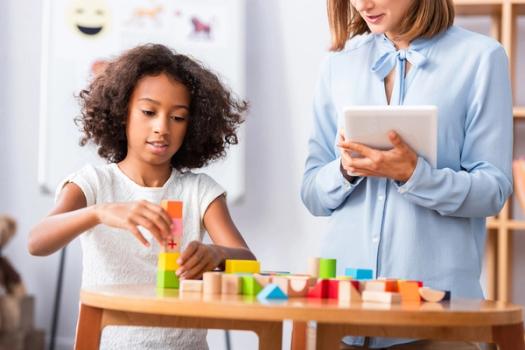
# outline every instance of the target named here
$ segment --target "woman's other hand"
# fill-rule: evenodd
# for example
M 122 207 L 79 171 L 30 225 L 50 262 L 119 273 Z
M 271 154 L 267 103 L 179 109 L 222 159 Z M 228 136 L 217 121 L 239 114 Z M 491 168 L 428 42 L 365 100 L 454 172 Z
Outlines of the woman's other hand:
M 388 136 L 394 148 L 384 151 L 371 148 L 364 145 L 346 140 L 344 134 L 344 130 L 341 129 L 337 146 L 341 149 L 341 166 L 350 176 L 365 176 L 386 177 L 401 182 L 406 182 L 412 175 L 416 167 L 418 158 L 417 154 L 408 146 L 396 132 L 390 131 Z

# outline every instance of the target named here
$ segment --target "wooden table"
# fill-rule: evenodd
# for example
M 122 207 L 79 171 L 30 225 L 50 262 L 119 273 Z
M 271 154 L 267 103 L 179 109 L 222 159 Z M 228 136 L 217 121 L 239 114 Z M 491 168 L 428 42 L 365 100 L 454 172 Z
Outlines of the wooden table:
M 177 290 L 157 291 L 153 285 L 124 285 L 120 286 L 104 286 L 82 289 L 80 297 L 80 313 L 78 322 L 75 349 L 99 349 L 101 330 L 108 325 L 152 326 L 165 327 L 251 330 L 259 336 L 259 349 L 280 349 L 282 345 L 282 320 L 290 320 L 299 323 L 313 320 L 317 322 L 317 349 L 338 349 L 341 337 L 347 335 L 384 336 L 452 340 L 462 340 L 497 343 L 501 350 L 524 350 L 522 312 L 520 307 L 500 302 L 456 299 L 449 303 L 408 303 L 394 306 L 380 304 L 360 303 L 343 304 L 335 300 L 294 298 L 287 301 L 262 304 L 252 297 L 238 296 L 204 296 L 194 293 L 179 295 Z

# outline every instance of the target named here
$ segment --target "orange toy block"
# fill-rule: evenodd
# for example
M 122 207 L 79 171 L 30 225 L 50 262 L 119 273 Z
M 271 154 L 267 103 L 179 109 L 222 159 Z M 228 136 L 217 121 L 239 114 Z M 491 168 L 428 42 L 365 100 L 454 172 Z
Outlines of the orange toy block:
M 242 287 L 241 276 L 236 274 L 223 274 L 221 288 L 222 294 L 231 294 L 235 295 L 238 294 L 242 294 Z
M 340 302 L 361 302 L 361 294 L 359 291 L 359 282 L 356 280 L 339 280 L 338 289 L 338 298 Z
M 369 291 L 365 290 L 361 295 L 362 301 L 365 302 L 377 302 L 381 303 L 390 304 L 400 303 L 402 298 L 399 293 L 389 292 L 373 291 Z
M 310 278 L 306 276 L 273 276 L 272 283 L 276 284 L 288 297 L 302 297 L 306 296 L 310 287 Z
M 289 288 L 292 294 L 292 296 L 303 297 L 307 295 L 308 293 L 309 288 L 312 286 L 311 282 L 313 279 L 309 277 L 289 277 Z
M 205 295 L 220 294 L 221 294 L 221 290 L 222 280 L 223 273 L 219 272 L 205 272 L 203 275 L 203 292 Z
M 169 215 L 172 219 L 182 219 L 183 215 L 183 202 L 181 201 L 161 200 L 161 207 L 164 208 Z
M 398 281 L 398 288 L 403 302 L 418 302 L 422 300 L 419 294 L 419 289 L 422 285 L 422 282 L 416 281 Z

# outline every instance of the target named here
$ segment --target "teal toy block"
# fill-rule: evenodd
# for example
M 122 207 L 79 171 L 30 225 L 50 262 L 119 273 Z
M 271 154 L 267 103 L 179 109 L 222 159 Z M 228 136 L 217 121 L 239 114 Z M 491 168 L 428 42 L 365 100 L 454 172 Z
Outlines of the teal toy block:
M 346 268 L 345 271 L 345 276 L 352 277 L 353 279 L 360 280 L 364 280 L 373 279 L 373 270 L 369 269 Z
M 269 284 L 263 288 L 257 295 L 257 299 L 262 302 L 269 300 L 284 300 L 288 299 L 288 298 L 284 292 L 275 284 Z
M 256 295 L 263 289 L 259 283 L 258 283 L 253 275 L 242 275 L 241 278 L 242 287 L 243 295 L 247 295 L 254 296 Z
M 157 273 L 157 288 L 163 288 L 178 289 L 179 287 L 179 279 L 175 272 L 176 271 L 172 271 L 158 270 Z

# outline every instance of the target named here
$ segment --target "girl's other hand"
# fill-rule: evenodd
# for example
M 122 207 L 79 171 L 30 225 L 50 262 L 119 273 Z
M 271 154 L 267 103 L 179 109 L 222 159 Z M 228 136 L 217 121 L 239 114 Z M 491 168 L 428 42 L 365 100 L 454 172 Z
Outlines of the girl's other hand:
M 162 245 L 168 240 L 171 234 L 171 219 L 164 209 L 158 205 L 144 200 L 139 201 L 124 203 L 105 203 L 97 205 L 97 215 L 99 223 L 118 228 L 129 230 L 145 247 L 150 246 L 146 239 L 138 229 L 139 225 L 149 230 L 155 239 Z
M 386 151 L 373 149 L 364 145 L 346 140 L 342 129 L 339 134 L 339 140 L 337 145 L 341 151 L 341 165 L 343 169 L 354 176 L 370 176 L 390 178 L 402 182 L 406 182 L 412 175 L 416 167 L 418 158 L 417 154 L 408 146 L 396 132 L 390 131 L 388 136 L 394 148 Z M 360 155 L 359 157 L 351 156 L 356 153 Z
M 180 266 L 176 273 L 181 279 L 197 279 L 202 277 L 203 273 L 212 270 L 221 264 L 224 259 L 224 255 L 220 249 L 220 247 L 215 245 L 208 245 L 198 241 L 191 241 L 188 245 L 179 258 L 178 263 Z

